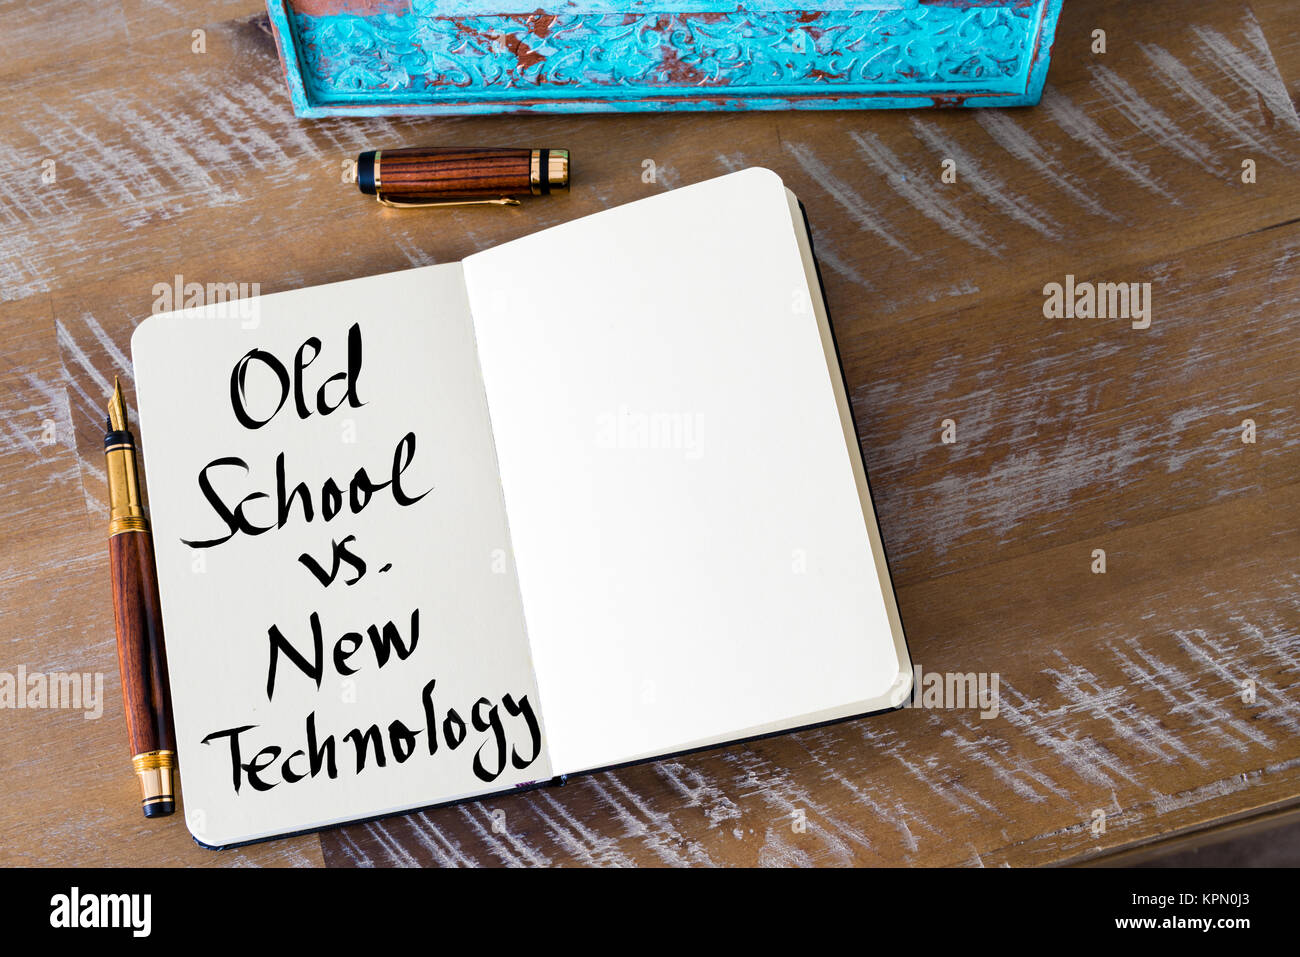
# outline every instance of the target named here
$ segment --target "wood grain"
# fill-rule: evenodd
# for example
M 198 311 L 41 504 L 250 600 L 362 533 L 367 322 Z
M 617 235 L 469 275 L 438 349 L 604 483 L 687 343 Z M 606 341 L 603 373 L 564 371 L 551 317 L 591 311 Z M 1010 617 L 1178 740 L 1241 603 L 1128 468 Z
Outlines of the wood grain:
M 108 543 L 110 571 L 114 597 L 115 629 L 122 694 L 131 756 L 158 750 L 176 751 L 175 733 L 172 725 L 158 584 L 150 536 L 147 532 L 129 531 L 111 536 Z
M 379 194 L 392 201 L 413 202 L 426 200 L 507 197 L 530 194 L 532 149 L 516 148 L 469 149 L 449 147 L 414 147 L 383 151 L 376 160 Z
M 0 771 L 10 783 L 0 823 L 0 862 L 396 865 L 1026 865 L 1089 861 L 1300 805 L 1300 407 L 1300 368 L 1293 340 L 1300 299 L 1300 119 L 1300 25 L 1288 0 L 1066 3 L 1043 104 L 1014 111 L 297 121 L 290 113 L 259 2 L 75 2 L 48 18 L 31 2 L 7 3 L 0 72 L 10 92 L 0 126 L 0 332 L 7 346 L 0 496 L 14 529 L 0 544 L 5 665 L 106 676 L 103 718 L 62 710 L 4 712 Z M 912 655 L 926 672 L 999 674 L 999 711 L 917 708 L 572 779 L 566 785 L 217 854 L 195 848 L 181 826 L 141 822 L 122 752 L 123 729 L 108 592 L 101 412 L 115 373 L 130 383 L 129 335 L 175 279 L 285 289 L 454 259 L 552 224 L 752 164 L 776 169 L 807 207 Z M 343 179 L 344 164 L 362 149 L 426 144 L 565 145 L 575 156 L 573 191 L 504 209 L 384 210 Z M 1123 320 L 1045 320 L 1043 286 L 1069 275 L 1086 282 L 1151 282 L 1151 327 L 1139 331 Z M 1106 30 L 1107 53 L 1093 54 L 1093 30 Z M 41 182 L 42 160 L 54 160 L 57 180 Z M 956 442 L 941 441 L 943 420 L 955 423 Z

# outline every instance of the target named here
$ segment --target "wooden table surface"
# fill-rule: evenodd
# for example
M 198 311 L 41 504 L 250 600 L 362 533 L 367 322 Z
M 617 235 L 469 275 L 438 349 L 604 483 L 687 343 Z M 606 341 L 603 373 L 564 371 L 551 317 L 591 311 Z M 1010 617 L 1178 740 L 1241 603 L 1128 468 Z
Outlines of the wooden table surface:
M 103 673 L 107 703 L 99 721 L 70 710 L 0 711 L 0 863 L 235 865 L 1023 865 L 1086 861 L 1300 805 L 1300 407 L 1300 223 L 1299 22 L 1289 0 L 1066 3 L 1043 104 L 1028 110 L 304 121 L 293 118 L 259 2 L 8 0 L 0 4 L 0 337 L 6 354 L 0 448 L 2 671 Z M 139 816 L 120 703 L 108 579 L 102 413 L 115 373 L 130 388 L 129 334 L 153 308 L 157 282 L 258 282 L 263 293 L 448 260 L 552 224 L 751 164 L 774 168 L 806 203 L 912 653 L 925 672 L 998 673 L 1001 707 L 991 719 L 972 709 L 913 709 L 572 779 L 566 785 L 219 853 L 196 847 L 179 818 L 147 823 Z M 362 148 L 422 144 L 567 146 L 576 158 L 573 193 L 521 208 L 422 212 L 383 210 L 339 181 L 343 162 Z M 1092 282 L 1151 282 L 1150 328 L 1115 319 L 1044 319 L 1044 286 L 1068 275 Z M 941 182 L 943 160 L 955 160 L 956 183 Z M 1091 52 L 1095 29 L 1106 30 L 1106 53 Z M 1242 183 L 1242 161 L 1254 160 L 1257 182 Z M 1256 442 L 1242 442 L 1243 419 L 1255 421 Z M 955 422 L 955 442 L 941 442 L 942 420 Z

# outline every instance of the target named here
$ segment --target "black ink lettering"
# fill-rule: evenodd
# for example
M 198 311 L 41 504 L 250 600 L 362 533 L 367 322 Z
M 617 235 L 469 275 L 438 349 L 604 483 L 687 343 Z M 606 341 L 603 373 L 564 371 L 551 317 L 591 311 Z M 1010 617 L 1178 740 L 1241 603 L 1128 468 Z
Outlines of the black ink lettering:
M 318 746 L 314 711 L 307 716 L 308 753 L 310 762 L 310 774 L 314 779 L 323 767 L 326 767 L 328 778 L 333 779 L 337 778 L 338 774 L 336 763 L 335 740 L 332 734 L 327 736 L 322 744 Z
M 265 498 L 265 494 L 250 496 L 242 501 L 236 511 L 230 511 L 214 488 L 208 474 L 211 469 L 226 466 L 235 466 L 247 473 L 250 469 L 245 461 L 237 457 L 223 457 L 212 461 L 199 472 L 198 484 L 205 498 L 227 527 L 227 534 L 215 539 L 190 541 L 182 539 L 182 543 L 194 548 L 205 548 L 219 545 L 227 541 L 237 533 L 243 531 L 250 535 L 257 535 L 270 529 L 254 525 L 245 518 L 242 505 L 254 497 Z
M 498 708 L 492 705 L 487 698 L 480 698 L 473 707 L 471 717 L 473 727 L 478 731 L 492 730 L 496 754 L 496 770 L 489 770 L 482 760 L 483 749 L 487 747 L 486 743 L 480 746 L 476 752 L 473 762 L 473 769 L 477 777 L 486 782 L 492 782 L 502 773 L 506 764 L 506 743 L 505 732 L 498 715 Z M 488 707 L 488 718 L 483 718 L 483 710 Z
M 305 756 L 304 751 L 298 750 L 289 755 L 284 762 L 282 770 L 283 776 L 286 782 L 291 783 L 295 783 L 307 776 L 306 774 L 297 772 L 292 769 L 291 764 L 292 760 L 296 757 Z
M 334 664 L 337 671 L 341 674 L 348 675 L 356 673 L 359 669 L 348 666 L 347 661 L 351 656 L 361 645 L 363 641 L 361 633 L 350 632 L 343 635 L 336 643 L 333 655 Z M 345 644 L 350 645 L 345 651 Z
M 249 782 L 256 791 L 267 791 L 274 787 L 279 782 L 270 782 L 264 781 L 259 777 L 259 773 L 275 762 L 283 751 L 280 747 L 270 746 L 260 751 L 243 767 Z
M 382 632 L 374 625 L 368 626 L 368 634 L 375 652 L 377 662 L 380 667 L 386 664 L 393 650 L 396 650 L 399 660 L 405 660 L 414 652 L 419 636 L 419 608 L 411 613 L 411 635 L 409 645 L 404 645 L 396 626 L 390 621 L 384 625 Z
M 398 763 L 404 763 L 415 750 L 417 737 L 419 732 L 408 729 L 402 721 L 395 720 L 389 724 L 389 738 L 392 751 Z
M 454 750 L 464 741 L 467 731 L 465 723 L 455 709 L 449 709 L 443 724 L 443 735 L 450 749 Z
M 318 613 L 313 612 L 310 617 L 314 649 L 314 662 L 309 661 L 289 642 L 285 638 L 276 625 L 269 626 L 268 635 L 270 646 L 270 657 L 268 670 L 267 689 L 268 700 L 272 699 L 277 668 L 278 656 L 281 650 L 305 674 L 312 679 L 319 690 L 323 676 L 323 643 L 321 627 Z
M 326 480 L 322 488 L 322 513 L 325 520 L 330 521 L 338 514 L 342 507 L 342 493 L 334 479 L 330 478 Z
M 525 760 L 520 758 L 517 750 L 512 747 L 512 763 L 516 769 L 523 770 L 533 763 L 540 754 L 541 742 L 541 735 L 540 726 L 527 695 L 523 695 L 517 705 L 511 694 L 505 694 L 502 699 L 502 703 L 510 715 L 515 717 L 523 715 L 529 731 L 532 752 L 532 756 Z
M 233 410 L 237 419 L 245 428 L 256 430 L 270 422 L 283 406 L 289 393 L 289 374 L 281 362 L 271 353 L 255 348 L 240 359 L 232 370 L 230 385 L 230 396 Z M 249 363 L 254 360 L 261 362 L 275 374 L 279 382 L 280 396 L 274 410 L 265 419 L 257 419 L 250 416 L 246 407 L 246 393 L 245 382 Z
M 363 347 L 359 324 L 354 323 L 349 329 L 348 336 L 348 361 L 346 398 L 351 408 L 360 408 L 365 404 L 359 397 L 357 391 L 357 384 L 361 367 Z M 318 404 L 323 405 L 324 401 L 322 387 L 322 393 L 318 398 Z
M 277 527 L 282 528 L 287 523 L 289 516 L 289 511 L 295 497 L 300 496 L 305 521 L 309 523 L 313 520 L 313 508 L 311 500 L 311 494 L 305 482 L 298 483 L 286 497 L 286 486 L 284 453 L 280 452 L 276 459 L 277 503 Z
M 249 725 L 212 733 L 203 738 L 201 743 L 207 744 L 214 739 L 224 737 L 229 737 L 230 743 L 231 761 L 234 791 L 237 795 L 241 786 L 241 768 L 240 751 L 238 739 L 239 735 L 258 726 L 256 725 Z
M 436 716 L 432 699 L 437 679 L 430 679 L 423 688 L 421 697 L 428 736 L 428 752 L 431 756 L 437 753 L 438 743 Z
M 311 336 L 299 347 L 295 359 L 295 385 L 294 390 L 296 410 L 300 419 L 307 419 L 311 413 L 304 400 L 302 385 L 303 374 L 308 366 L 319 356 L 321 345 L 320 339 Z M 313 349 L 312 354 L 309 358 L 304 359 L 304 355 L 309 346 Z
M 344 735 L 344 740 L 352 740 L 356 753 L 356 770 L 358 774 L 363 771 L 366 765 L 368 751 L 373 747 L 377 766 L 382 768 L 386 766 L 386 761 L 380 729 L 377 725 L 372 725 L 363 731 L 355 728 Z
M 355 536 L 350 535 L 341 541 L 332 541 L 333 562 L 331 570 L 327 572 L 308 552 L 299 556 L 298 561 L 308 569 L 322 585 L 328 587 L 337 577 L 341 561 L 351 565 L 357 574 L 350 579 L 345 579 L 345 585 L 352 586 L 363 577 L 367 568 L 367 563 L 348 548 L 348 543 L 355 541 Z
M 392 479 L 392 490 L 394 499 L 399 505 L 408 506 L 414 504 L 427 495 L 431 488 L 418 495 L 410 496 L 405 493 L 401 484 L 401 476 L 414 458 L 416 446 L 416 435 L 412 432 L 408 432 L 399 442 L 394 452 Z

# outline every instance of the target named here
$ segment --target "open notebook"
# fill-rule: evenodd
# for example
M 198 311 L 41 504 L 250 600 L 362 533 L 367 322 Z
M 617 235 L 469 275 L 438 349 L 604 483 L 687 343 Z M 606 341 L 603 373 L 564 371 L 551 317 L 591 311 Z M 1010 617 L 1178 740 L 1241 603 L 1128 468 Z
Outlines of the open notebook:
M 187 825 L 203 845 L 222 846 L 547 782 L 555 777 L 898 706 L 911 692 L 911 668 L 801 208 L 772 171 L 752 168 L 570 222 L 463 260 L 148 318 L 132 340 Z

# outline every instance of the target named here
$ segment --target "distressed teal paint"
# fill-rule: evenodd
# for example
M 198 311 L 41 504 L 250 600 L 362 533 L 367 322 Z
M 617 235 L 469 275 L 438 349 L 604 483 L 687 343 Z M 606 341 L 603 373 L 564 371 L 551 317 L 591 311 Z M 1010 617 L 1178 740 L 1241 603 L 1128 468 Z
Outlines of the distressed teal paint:
M 788 10 L 791 0 L 752 0 L 741 10 L 708 9 L 708 0 L 583 0 L 551 8 L 555 13 L 512 11 L 507 3 L 465 0 L 378 5 L 380 12 L 350 12 L 368 5 L 358 0 L 344 12 L 315 16 L 298 13 L 279 0 L 268 1 L 296 113 L 303 116 L 772 109 L 833 109 L 875 107 L 1028 105 L 1040 97 L 1061 0 L 984 0 L 977 2 L 907 0 L 851 6 L 844 0 L 828 0 L 801 10 Z

